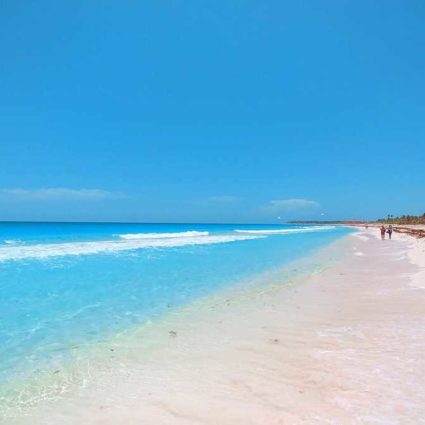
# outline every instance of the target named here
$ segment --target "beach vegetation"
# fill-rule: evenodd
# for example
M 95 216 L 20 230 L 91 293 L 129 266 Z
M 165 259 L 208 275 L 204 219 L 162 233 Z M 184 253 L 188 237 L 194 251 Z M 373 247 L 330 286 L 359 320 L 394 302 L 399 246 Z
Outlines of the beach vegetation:
M 388 215 L 387 218 L 381 218 L 376 221 L 380 223 L 397 224 L 425 224 L 425 213 L 421 215 L 404 215 L 398 216 Z

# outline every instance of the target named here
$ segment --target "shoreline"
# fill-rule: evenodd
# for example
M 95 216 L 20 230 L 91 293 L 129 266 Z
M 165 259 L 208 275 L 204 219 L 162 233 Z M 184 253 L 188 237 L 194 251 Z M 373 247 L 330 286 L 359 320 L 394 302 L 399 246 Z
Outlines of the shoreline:
M 425 328 L 424 289 L 421 285 L 425 257 L 423 240 L 414 244 L 408 235 L 383 243 L 374 236 L 375 229 L 368 229 L 345 237 L 319 254 L 326 267 L 296 283 L 271 286 L 243 295 L 236 293 L 234 297 L 184 310 L 142 332 L 149 349 L 141 354 L 135 345 L 133 351 L 121 355 L 119 345 L 111 354 L 110 362 L 116 369 L 112 376 L 107 364 L 94 381 L 53 402 L 46 401 L 28 412 L 28 416 L 6 422 L 12 424 L 116 424 L 131 425 L 141 422 L 163 424 L 306 424 L 336 423 L 341 424 L 420 424 L 425 413 L 425 386 L 421 381 L 425 370 L 423 333 Z
M 173 328 L 173 323 L 181 317 L 196 314 L 198 310 L 214 309 L 218 306 L 229 305 L 235 301 L 242 302 L 263 293 L 302 283 L 309 275 L 321 272 L 324 266 L 320 253 L 344 238 L 340 236 L 336 240 L 322 247 L 315 249 L 308 254 L 285 264 L 234 282 L 229 286 L 221 288 L 181 306 L 174 308 L 153 319 L 95 342 L 73 345 L 71 358 L 65 363 L 57 362 L 47 366 L 19 380 L 13 377 L 0 394 L 0 421 L 17 417 L 24 415 L 31 414 L 31 409 L 40 403 L 53 402 L 90 383 L 90 377 L 113 370 L 119 360 L 114 353 L 118 353 L 125 362 L 129 357 L 136 361 L 143 361 L 142 357 L 133 353 L 137 352 L 143 354 L 148 352 L 152 343 L 156 345 L 164 343 L 160 335 L 168 337 L 171 333 L 163 327 Z M 13 395 L 12 397 L 2 398 L 5 394 Z

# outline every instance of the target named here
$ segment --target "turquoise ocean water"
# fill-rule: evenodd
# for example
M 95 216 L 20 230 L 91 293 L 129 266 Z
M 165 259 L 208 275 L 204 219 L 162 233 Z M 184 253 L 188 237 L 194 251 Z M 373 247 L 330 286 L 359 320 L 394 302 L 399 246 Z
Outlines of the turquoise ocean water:
M 80 344 L 95 343 L 159 317 L 169 309 L 178 307 L 254 276 L 298 259 L 350 232 L 347 228 L 328 226 L 173 224 L 144 224 L 0 223 L 0 402 L 10 396 L 9 386 L 14 382 L 23 382 L 35 373 L 48 368 L 59 361 L 64 363 L 71 356 L 72 348 Z

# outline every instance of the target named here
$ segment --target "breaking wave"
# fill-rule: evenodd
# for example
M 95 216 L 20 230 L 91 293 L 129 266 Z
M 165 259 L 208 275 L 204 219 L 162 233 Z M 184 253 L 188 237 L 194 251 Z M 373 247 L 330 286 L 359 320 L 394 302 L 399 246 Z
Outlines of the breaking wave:
M 189 237 L 204 236 L 208 236 L 210 232 L 204 231 L 186 231 L 184 232 L 162 233 L 134 233 L 122 234 L 118 235 L 120 238 L 128 240 L 137 239 L 155 239 L 174 238 Z
M 110 241 L 70 242 L 66 243 L 46 244 L 39 244 L 15 246 L 0 246 L 0 262 L 11 260 L 34 259 L 45 259 L 51 257 L 83 255 L 102 253 L 113 253 L 121 251 L 132 250 L 147 248 L 155 248 L 178 247 L 189 245 L 203 245 L 227 243 L 253 239 L 258 239 L 265 236 L 235 235 L 218 235 L 214 236 L 206 235 L 197 236 L 173 237 L 169 237 L 157 238 L 159 237 L 130 239 Z M 201 233 L 209 233 L 207 232 L 198 232 Z
M 290 229 L 273 229 L 251 230 L 247 230 L 235 229 L 234 231 L 238 233 L 254 234 L 259 235 L 287 234 L 294 233 L 299 233 L 314 232 L 326 230 L 330 230 L 335 229 L 335 226 L 317 226 L 315 227 L 306 227 Z

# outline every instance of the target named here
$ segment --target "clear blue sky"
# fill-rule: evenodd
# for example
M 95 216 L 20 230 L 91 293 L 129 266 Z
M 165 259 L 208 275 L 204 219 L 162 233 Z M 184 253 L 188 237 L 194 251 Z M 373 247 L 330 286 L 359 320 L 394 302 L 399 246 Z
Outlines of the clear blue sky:
M 51 0 L 27 1 L 3 0 L 0 5 L 0 220 L 73 220 L 263 222 L 302 218 L 374 218 L 391 213 L 425 213 L 425 1 L 416 0 L 253 1 L 249 0 L 123 1 Z

